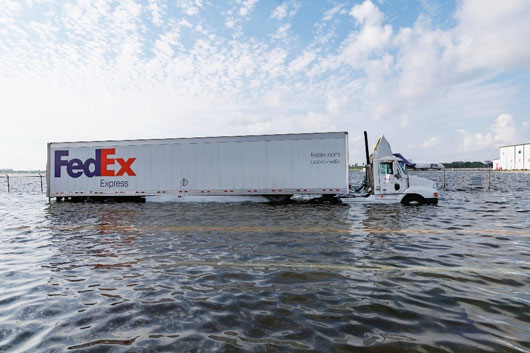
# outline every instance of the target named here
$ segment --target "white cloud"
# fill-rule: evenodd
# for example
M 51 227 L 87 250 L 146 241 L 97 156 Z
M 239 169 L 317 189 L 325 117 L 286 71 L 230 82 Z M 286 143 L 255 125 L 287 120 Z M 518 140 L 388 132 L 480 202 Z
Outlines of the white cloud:
M 155 26 L 160 27 L 163 23 L 164 11 L 164 7 L 165 9 L 164 3 L 161 3 L 157 0 L 149 0 L 147 6 L 151 13 L 152 18 L 152 22 Z
M 239 11 L 240 16 L 245 17 L 251 12 L 258 0 L 246 0 L 242 2 L 242 5 Z
M 193 16 L 198 14 L 200 9 L 203 7 L 203 1 L 201 0 L 176 0 L 177 6 L 178 6 L 182 9 L 185 14 L 189 16 Z
M 286 106 L 293 99 L 290 91 L 288 87 L 282 86 L 284 87 L 277 87 L 268 92 L 264 94 L 263 99 L 267 107 L 271 109 L 276 111 L 280 110 Z
M 18 12 L 19 11 L 23 8 L 22 7 L 19 3 L 19 2 L 12 0 L 3 0 L 2 3 L 2 8 L 5 10 L 13 12 L 16 11 Z
M 275 40 L 279 40 L 287 38 L 287 37 L 289 33 L 289 29 L 291 28 L 291 24 L 289 23 L 285 23 L 280 26 L 277 31 L 273 34 L 271 38 Z
M 420 99 L 425 95 L 440 87 L 442 87 L 452 80 L 455 75 L 455 59 L 446 52 L 453 46 L 450 33 L 431 28 L 429 21 L 421 17 L 412 28 L 403 28 L 394 39 L 394 44 L 398 49 L 395 68 L 399 71 L 398 82 L 399 95 L 406 99 Z
M 439 144 L 440 140 L 438 137 L 434 136 L 424 141 L 421 145 L 422 148 L 427 149 L 431 148 Z
M 329 21 L 337 14 L 344 14 L 348 12 L 344 9 L 345 5 L 343 4 L 339 4 L 328 10 L 324 12 L 323 20 L 325 21 Z
M 410 116 L 408 114 L 404 113 L 402 114 L 401 115 L 400 122 L 400 126 L 403 128 L 405 128 L 409 126 L 410 124 Z
M 365 63 L 374 55 L 381 53 L 390 42 L 392 31 L 391 27 L 387 25 L 383 27 L 379 26 L 366 25 L 362 27 L 361 31 L 351 34 L 345 42 L 341 54 L 341 59 L 355 68 L 362 68 Z
M 493 149 L 501 145 L 518 143 L 517 127 L 512 116 L 508 114 L 501 114 L 496 118 L 494 123 L 488 128 L 486 132 L 480 132 L 470 133 L 464 129 L 458 129 L 457 131 L 460 136 L 461 140 L 459 151 L 464 153 L 480 151 L 489 149 Z
M 235 28 L 238 23 L 234 18 L 228 18 L 225 22 L 225 26 L 230 29 Z
M 313 62 L 316 57 L 316 53 L 315 53 L 311 51 L 307 51 L 289 63 L 289 71 L 291 72 L 295 72 L 300 71 L 306 68 L 312 62 Z
M 448 86 L 481 76 L 487 71 L 492 75 L 512 70 L 530 68 L 530 46 L 526 45 L 526 39 L 530 33 L 530 2 L 523 0 L 512 0 L 500 2 L 488 2 L 486 7 L 484 2 L 471 0 L 462 1 L 456 16 L 459 25 L 446 31 L 437 28 L 433 28 L 428 18 L 420 16 L 412 28 L 402 28 L 395 38 L 395 45 L 398 51 L 396 58 L 396 67 L 400 71 L 399 84 L 400 94 L 404 97 L 418 99 L 432 92 L 438 92 Z
M 365 0 L 362 4 L 358 4 L 353 7 L 350 12 L 350 15 L 356 19 L 357 23 L 362 25 L 377 26 L 382 22 L 383 17 L 383 13 L 369 0 Z
M 326 96 L 326 112 L 328 116 L 333 117 L 338 116 L 343 113 L 344 109 L 348 102 L 348 96 L 339 91 L 339 92 L 329 91 Z
M 396 142 L 410 141 L 411 136 L 425 136 L 414 142 L 417 146 L 433 147 L 449 139 L 448 126 L 453 134 L 460 126 L 461 150 L 467 153 L 489 149 L 516 137 L 521 125 L 508 115 L 500 115 L 493 125 L 485 127 L 479 117 L 494 116 L 501 111 L 514 111 L 515 98 L 522 95 L 518 80 L 508 81 L 497 75 L 528 70 L 530 57 L 528 44 L 530 1 L 496 2 L 489 7 L 467 0 L 461 2 L 455 16 L 456 26 L 439 29 L 427 15 L 421 15 L 412 26 L 399 28 L 388 24 L 384 13 L 370 0 L 354 6 L 339 4 L 317 16 L 316 30 L 301 34 L 291 20 L 301 6 L 299 1 L 287 1 L 276 7 L 269 16 L 275 20 L 269 29 L 256 35 L 245 33 L 252 11 L 257 11 L 256 1 L 234 1 L 224 10 L 218 11 L 222 4 L 197 0 L 179 0 L 175 3 L 153 0 L 143 3 L 127 0 L 110 6 L 107 0 L 59 3 L 55 16 L 32 16 L 30 20 L 22 16 L 27 5 L 6 0 L 0 15 L 0 101 L 2 120 L 9 122 L 0 132 L 0 139 L 10 145 L 18 140 L 41 146 L 46 140 L 188 136 L 195 135 L 344 129 L 356 133 L 360 126 L 378 133 L 394 133 Z M 226 27 L 217 28 L 208 15 L 216 9 Z M 465 119 L 478 121 L 476 131 L 463 130 Z
M 293 17 L 297 12 L 300 6 L 300 2 L 293 0 L 289 0 L 291 1 L 286 1 L 284 2 L 280 5 L 275 8 L 270 16 L 272 18 L 280 21 L 289 18 Z
M 459 152 L 465 153 L 470 152 L 482 151 L 489 148 L 493 148 L 493 135 L 491 132 L 485 133 L 469 133 L 464 129 L 458 129 L 457 131 L 460 136 L 462 141 L 459 148 Z
M 515 124 L 511 115 L 506 114 L 502 114 L 497 117 L 495 122 L 491 129 L 494 134 L 494 139 L 493 137 L 494 142 L 501 144 L 511 143 L 510 142 L 514 143 L 517 137 L 516 128 Z
M 280 20 L 284 19 L 287 15 L 288 6 L 287 3 L 284 3 L 275 8 L 275 9 L 271 15 L 270 17 L 275 19 Z
M 530 3 L 526 0 L 515 0 L 493 1 L 488 2 L 467 0 L 462 2 L 456 16 L 459 23 L 457 27 L 452 31 L 455 35 L 456 51 L 459 58 L 459 69 L 463 71 L 471 71 L 479 69 L 486 69 L 503 70 L 522 67 L 530 69 L 530 47 L 527 43 L 528 35 L 530 35 Z
M 426 102 L 439 99 L 450 94 L 452 87 L 471 81 L 475 89 L 479 87 L 488 88 L 484 82 L 501 72 L 528 69 L 530 61 L 528 54 L 530 50 L 524 39 L 530 35 L 530 21 L 526 21 L 530 16 L 530 2 L 522 1 L 497 2 L 493 9 L 485 9 L 478 11 L 477 7 L 487 8 L 483 3 L 471 0 L 463 1 L 457 15 L 458 25 L 447 30 L 443 30 L 434 26 L 428 17 L 420 15 L 412 27 L 404 27 L 395 32 L 391 26 L 384 24 L 384 15 L 371 1 L 367 0 L 353 7 L 349 14 L 354 17 L 358 27 L 343 42 L 339 53 L 319 60 L 318 64 L 313 70 L 317 73 L 321 73 L 339 68 L 342 62 L 349 65 L 354 69 L 359 70 L 367 77 L 363 92 L 367 103 L 367 110 L 372 118 L 378 119 L 384 116 L 396 116 L 407 113 Z M 486 45 L 489 37 L 495 38 L 497 45 Z M 504 50 L 503 40 L 510 42 L 508 50 Z M 475 11 L 481 12 L 478 19 L 472 18 Z M 491 85 L 491 95 L 495 94 L 495 85 Z M 503 53 L 488 54 L 493 50 Z M 498 97 L 492 97 L 494 102 L 499 102 Z M 471 98 L 475 101 L 479 101 L 479 97 Z M 506 5 L 506 9 L 498 9 Z M 512 50 L 516 46 L 520 49 Z
M 250 19 L 250 15 L 259 0 L 235 0 L 235 3 L 231 4 L 231 9 L 226 11 L 222 11 L 221 14 L 225 16 L 224 23 L 225 27 L 231 30 L 233 36 L 237 38 L 244 37 L 243 27 L 244 23 L 247 23 Z

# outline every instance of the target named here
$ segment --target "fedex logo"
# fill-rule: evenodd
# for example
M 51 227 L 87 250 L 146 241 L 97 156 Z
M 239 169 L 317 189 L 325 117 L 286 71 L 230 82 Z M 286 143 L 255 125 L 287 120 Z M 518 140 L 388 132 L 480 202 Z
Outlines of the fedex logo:
M 63 157 L 68 157 L 70 151 L 66 150 L 55 150 L 55 177 L 61 177 L 62 167 L 66 167 L 66 171 L 69 176 L 73 178 L 77 178 L 84 174 L 90 178 L 96 176 L 122 176 L 126 174 L 130 176 L 136 176 L 131 167 L 136 158 L 130 158 L 126 160 L 119 158 L 109 158 L 115 154 L 115 148 L 108 148 L 104 149 L 95 149 L 95 158 L 89 158 L 83 162 L 79 159 L 76 158 L 69 160 Z M 109 167 L 115 165 L 115 161 L 119 164 L 120 168 L 117 172 Z

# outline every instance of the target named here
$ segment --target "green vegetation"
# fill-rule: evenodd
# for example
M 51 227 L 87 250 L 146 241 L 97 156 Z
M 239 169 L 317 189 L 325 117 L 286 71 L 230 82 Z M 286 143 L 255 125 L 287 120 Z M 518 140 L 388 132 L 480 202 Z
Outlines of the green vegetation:
M 472 162 L 466 161 L 468 162 L 460 161 L 455 161 L 457 162 L 443 163 L 443 164 L 445 168 L 492 168 L 493 165 L 492 162 L 486 161 L 488 162 L 482 162 L 476 161 Z
M 462 168 L 460 169 L 469 168 L 492 168 L 494 164 L 490 161 L 483 162 L 477 161 L 469 162 L 471 161 L 457 161 L 453 162 L 441 163 L 443 164 L 445 168 L 453 169 L 457 169 Z M 361 170 L 364 168 L 364 164 L 358 165 L 360 164 L 355 163 L 354 165 L 349 165 L 349 169 L 352 170 Z

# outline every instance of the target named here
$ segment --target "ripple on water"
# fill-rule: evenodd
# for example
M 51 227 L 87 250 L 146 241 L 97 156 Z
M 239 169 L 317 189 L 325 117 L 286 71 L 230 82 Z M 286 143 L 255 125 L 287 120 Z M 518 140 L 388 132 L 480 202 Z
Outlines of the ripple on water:
M 517 194 L 529 189 L 529 174 L 494 174 L 492 190 L 462 187 L 462 174 L 446 173 L 447 188 L 438 207 L 406 207 L 395 205 L 332 206 L 328 205 L 196 204 L 47 204 L 41 193 L 25 191 L 0 197 L 0 243 L 0 351 L 62 352 L 67 351 L 204 351 L 285 351 L 459 352 L 464 351 L 513 352 L 530 351 L 530 300 L 528 296 L 530 285 L 529 198 Z M 442 174 L 424 174 L 440 183 Z M 19 185 L 30 191 L 34 184 Z

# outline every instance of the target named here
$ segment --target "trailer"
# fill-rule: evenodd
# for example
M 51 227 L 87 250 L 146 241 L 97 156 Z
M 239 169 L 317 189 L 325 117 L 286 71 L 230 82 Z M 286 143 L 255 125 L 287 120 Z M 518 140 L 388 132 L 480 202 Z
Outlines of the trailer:
M 259 198 L 271 201 L 285 201 L 295 194 L 315 194 L 331 196 L 348 193 L 348 132 L 343 132 L 213 137 L 105 141 L 52 142 L 47 145 L 47 198 L 75 201 L 115 199 L 143 201 L 148 200 L 185 201 L 225 199 Z

